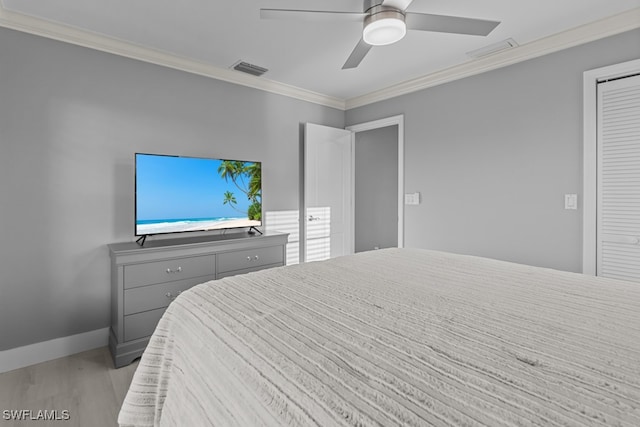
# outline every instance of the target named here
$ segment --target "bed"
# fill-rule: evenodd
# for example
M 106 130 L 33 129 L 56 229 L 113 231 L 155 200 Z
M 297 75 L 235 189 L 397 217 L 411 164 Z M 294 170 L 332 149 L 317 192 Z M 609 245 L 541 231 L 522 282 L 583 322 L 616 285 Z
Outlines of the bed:
M 167 308 L 140 362 L 117 420 L 121 426 L 370 426 L 640 426 L 640 284 L 521 265 L 483 258 L 417 249 L 384 249 L 322 261 L 273 269 L 201 284 L 182 294 Z

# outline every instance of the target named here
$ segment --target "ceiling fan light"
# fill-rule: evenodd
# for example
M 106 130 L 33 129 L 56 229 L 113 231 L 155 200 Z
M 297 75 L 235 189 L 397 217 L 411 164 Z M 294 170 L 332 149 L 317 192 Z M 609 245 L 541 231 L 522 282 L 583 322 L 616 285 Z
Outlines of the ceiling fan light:
M 388 11 L 367 17 L 363 31 L 363 40 L 370 45 L 386 45 L 394 43 L 402 39 L 406 34 L 406 25 L 404 21 L 404 15 L 398 12 L 389 13 Z

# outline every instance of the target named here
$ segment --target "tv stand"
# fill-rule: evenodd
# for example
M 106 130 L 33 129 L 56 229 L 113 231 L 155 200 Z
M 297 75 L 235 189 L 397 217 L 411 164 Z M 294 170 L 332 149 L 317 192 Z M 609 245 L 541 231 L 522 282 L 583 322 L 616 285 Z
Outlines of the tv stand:
M 181 293 L 196 285 L 229 276 L 285 265 L 288 233 L 267 232 L 261 235 L 248 235 L 240 231 L 232 234 L 156 240 L 150 240 L 143 248 L 139 243 L 131 242 L 109 244 L 111 260 L 111 323 L 109 345 L 116 368 L 124 366 L 141 356 L 158 322 L 168 305 Z
M 144 244 L 148 235 L 141 235 L 136 241 L 137 244 L 142 247 Z
M 253 226 L 251 226 L 248 231 L 248 234 L 251 235 L 255 235 L 257 231 L 261 236 L 263 234 L 260 230 Z

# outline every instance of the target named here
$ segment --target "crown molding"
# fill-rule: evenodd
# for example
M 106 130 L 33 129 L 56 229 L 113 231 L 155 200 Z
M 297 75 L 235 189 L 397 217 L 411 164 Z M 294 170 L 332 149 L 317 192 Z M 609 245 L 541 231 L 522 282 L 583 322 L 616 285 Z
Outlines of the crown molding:
M 640 7 L 610 17 L 587 24 L 510 49 L 506 50 L 420 77 L 393 85 L 364 95 L 352 98 L 346 100 L 346 110 L 366 105 L 453 81 L 517 63 L 603 38 L 635 29 L 640 28 Z
M 0 26 L 11 29 L 109 53 L 162 66 L 257 89 L 276 94 L 334 108 L 341 110 L 345 110 L 345 100 L 271 80 L 246 74 L 230 69 L 218 67 L 198 61 L 184 58 L 162 51 L 141 46 L 95 33 L 7 10 L 0 5 Z
M 159 50 L 152 49 L 84 30 L 10 11 L 3 8 L 0 0 L 0 26 L 125 57 L 232 83 L 341 110 L 351 109 L 403 95 L 517 63 L 599 39 L 635 29 L 640 27 L 640 7 L 620 14 L 584 25 L 504 51 L 458 65 L 346 100 L 259 77 L 185 58 Z

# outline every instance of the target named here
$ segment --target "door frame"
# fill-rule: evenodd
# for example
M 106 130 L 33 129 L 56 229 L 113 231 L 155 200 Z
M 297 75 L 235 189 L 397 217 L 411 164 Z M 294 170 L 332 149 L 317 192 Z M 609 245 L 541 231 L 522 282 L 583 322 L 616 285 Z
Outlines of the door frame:
M 398 210 L 398 248 L 404 247 L 404 116 L 403 114 L 344 127 L 352 132 L 351 137 L 352 162 L 351 173 L 352 174 L 351 181 L 352 189 L 351 193 L 355 195 L 355 143 L 356 133 L 371 130 L 397 125 L 398 159 L 398 198 L 397 202 Z M 351 229 L 355 233 L 355 209 L 352 208 Z M 355 234 L 351 241 L 355 243 Z
M 640 59 L 586 71 L 583 74 L 583 197 L 583 250 L 582 261 L 584 274 L 596 276 L 597 254 L 597 138 L 598 132 L 597 125 L 597 83 L 640 73 Z

